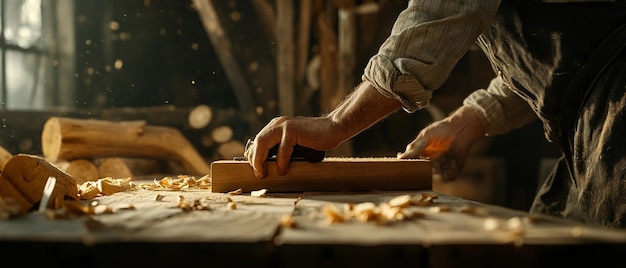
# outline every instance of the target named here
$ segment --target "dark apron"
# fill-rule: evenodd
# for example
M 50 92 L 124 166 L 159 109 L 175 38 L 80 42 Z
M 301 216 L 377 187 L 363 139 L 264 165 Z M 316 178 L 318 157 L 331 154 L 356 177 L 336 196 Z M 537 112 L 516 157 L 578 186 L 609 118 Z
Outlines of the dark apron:
M 549 4 L 527 0 L 523 1 L 503 1 L 492 25 L 479 37 L 478 42 L 496 71 L 510 88 L 528 102 L 543 123 L 547 140 L 559 142 L 563 156 L 539 190 L 530 211 L 561 216 L 610 227 L 626 227 L 626 92 L 626 5 L 615 3 L 585 3 Z

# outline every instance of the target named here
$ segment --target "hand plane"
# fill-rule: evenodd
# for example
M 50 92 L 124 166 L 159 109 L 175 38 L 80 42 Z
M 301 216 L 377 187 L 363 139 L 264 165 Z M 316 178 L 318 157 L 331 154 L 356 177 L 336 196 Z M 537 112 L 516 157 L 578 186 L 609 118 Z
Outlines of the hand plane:
M 293 151 L 290 158 L 291 161 L 298 161 L 321 162 L 325 157 L 325 151 L 321 151 L 306 147 L 297 144 L 293 147 Z M 267 161 L 275 161 L 277 157 L 279 144 L 278 144 L 269 149 L 268 154 Z M 244 156 L 240 157 L 234 157 L 233 160 L 246 161 L 248 160 L 246 156 L 249 149 L 253 141 L 249 139 L 246 144 L 244 152 Z

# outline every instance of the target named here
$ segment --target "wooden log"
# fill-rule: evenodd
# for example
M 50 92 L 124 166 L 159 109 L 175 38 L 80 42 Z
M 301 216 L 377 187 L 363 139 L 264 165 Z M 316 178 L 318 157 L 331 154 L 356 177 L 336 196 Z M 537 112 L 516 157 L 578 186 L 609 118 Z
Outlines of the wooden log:
M 195 107 L 190 111 L 188 118 L 188 122 L 191 128 L 196 129 L 200 129 L 204 128 L 210 124 L 212 117 L 212 111 L 209 105 L 200 105 Z
M 89 119 L 77 119 L 57 117 L 52 117 L 45 123 L 42 134 L 42 150 L 45 157 L 51 161 L 58 159 L 64 159 L 71 160 L 81 158 L 112 157 L 135 157 L 178 161 L 186 168 L 191 175 L 204 175 L 209 173 L 210 167 L 186 138 L 176 129 L 168 127 L 148 126 L 142 121 L 125 121 L 117 122 Z
M 64 171 L 69 174 L 75 179 L 77 184 L 82 184 L 86 181 L 96 181 L 100 178 L 98 169 L 95 164 L 91 161 L 86 159 L 76 159 L 69 162 L 67 166 Z
M 4 168 L 4 167 L 6 164 L 13 156 L 10 152 L 5 149 L 4 147 L 0 146 L 0 174 Z
M 56 177 L 56 182 L 55 187 L 48 204 L 48 208 L 60 208 L 64 199 L 69 198 L 69 199 L 78 200 L 78 190 L 76 182 L 73 177 L 39 156 L 23 154 L 18 154 L 10 159 L 6 164 L 0 179 L 0 196 L 3 198 L 13 198 L 24 212 L 32 211 L 34 205 L 38 204 L 42 197 L 45 185 L 49 177 Z
M 219 143 L 224 143 L 232 139 L 233 135 L 233 131 L 231 127 L 227 126 L 221 126 L 214 128 L 211 132 L 211 137 L 214 142 Z
M 266 189 L 271 192 L 335 191 L 351 190 L 358 191 L 383 190 L 430 190 L 432 186 L 432 175 L 430 161 L 418 159 L 374 158 L 326 158 L 322 162 L 314 163 L 306 161 L 292 161 L 287 175 L 283 176 L 278 175 L 275 162 L 267 162 L 267 176 L 263 179 L 254 178 L 253 172 L 247 161 L 225 160 L 214 161 L 211 165 L 212 192 L 228 192 L 241 188 L 244 192 L 248 192 L 261 189 Z
M 97 167 L 101 178 L 105 177 L 120 178 L 133 177 L 133 179 L 138 176 L 161 174 L 169 172 L 167 163 L 161 160 L 141 158 L 113 157 L 108 157 L 104 158 L 98 158 L 93 160 Z M 185 172 L 184 168 L 179 168 L 177 171 Z
M 98 165 L 98 171 L 101 177 L 109 177 L 117 179 L 118 178 L 128 178 L 134 175 L 129 166 L 121 158 L 115 157 L 109 157 L 103 159 Z
M 243 156 L 245 150 L 245 146 L 242 142 L 234 140 L 230 140 L 232 141 L 229 141 L 219 145 L 217 151 L 219 158 L 217 159 L 232 159 L 235 157 L 239 157 Z

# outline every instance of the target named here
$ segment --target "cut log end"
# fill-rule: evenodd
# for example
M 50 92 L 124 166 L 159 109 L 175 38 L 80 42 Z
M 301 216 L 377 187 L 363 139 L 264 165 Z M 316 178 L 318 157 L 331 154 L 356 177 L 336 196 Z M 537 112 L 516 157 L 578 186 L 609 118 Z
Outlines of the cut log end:
M 223 143 L 227 142 L 232 139 L 233 135 L 233 131 L 231 127 L 229 126 L 220 126 L 212 130 L 211 135 L 212 139 L 217 143 Z
M 58 118 L 53 117 L 48 119 L 44 125 L 42 132 L 41 140 L 42 144 L 44 144 L 47 146 L 42 146 L 43 156 L 50 161 L 56 161 L 60 153 L 62 142 L 61 127 Z
M 94 181 L 98 180 L 99 176 L 99 172 L 97 167 L 90 160 L 84 159 L 74 160 L 69 162 L 68 166 L 65 170 L 68 174 L 72 175 L 78 184 L 82 184 L 86 181 Z
M 200 105 L 191 110 L 188 117 L 188 122 L 190 126 L 194 129 L 200 129 L 204 128 L 210 124 L 212 117 L 212 111 L 210 107 L 206 105 Z
M 99 163 L 98 168 L 100 176 L 101 177 L 121 178 L 125 178 L 132 177 L 133 173 L 130 168 L 122 158 L 112 157 L 104 159 Z

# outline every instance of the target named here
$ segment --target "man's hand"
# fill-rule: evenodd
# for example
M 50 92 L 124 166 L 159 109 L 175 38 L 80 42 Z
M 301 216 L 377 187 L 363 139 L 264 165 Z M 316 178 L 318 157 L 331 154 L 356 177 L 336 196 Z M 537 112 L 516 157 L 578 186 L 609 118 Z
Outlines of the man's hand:
M 369 82 L 362 82 L 340 105 L 327 115 L 318 117 L 294 117 L 282 116 L 273 119 L 257 134 L 246 155 L 256 177 L 263 178 L 266 173 L 266 162 L 269 149 L 279 143 L 276 162 L 279 175 L 286 175 L 293 148 L 296 144 L 316 150 L 326 151 L 334 148 L 344 141 L 352 137 L 398 109 L 402 105 L 399 101 L 385 97 L 380 94 Z
M 397 157 L 403 159 L 426 157 L 432 161 L 434 177 L 440 175 L 443 181 L 454 181 L 462 169 L 471 148 L 480 138 L 485 136 L 485 131 L 482 122 L 476 113 L 467 107 L 461 107 L 451 115 L 424 128 L 413 141 L 406 146 L 405 152 L 399 153 Z
M 254 140 L 248 147 L 246 155 L 250 164 L 253 168 L 255 177 L 260 178 L 264 178 L 266 171 L 266 163 L 269 149 L 278 144 L 278 148 L 276 156 L 276 162 L 279 175 L 286 175 L 290 159 L 296 144 L 313 149 L 324 151 L 331 149 L 337 146 L 342 140 L 338 139 L 339 135 L 333 134 L 339 128 L 334 128 L 332 120 L 327 117 L 293 117 L 281 116 L 273 119 L 257 134 Z

